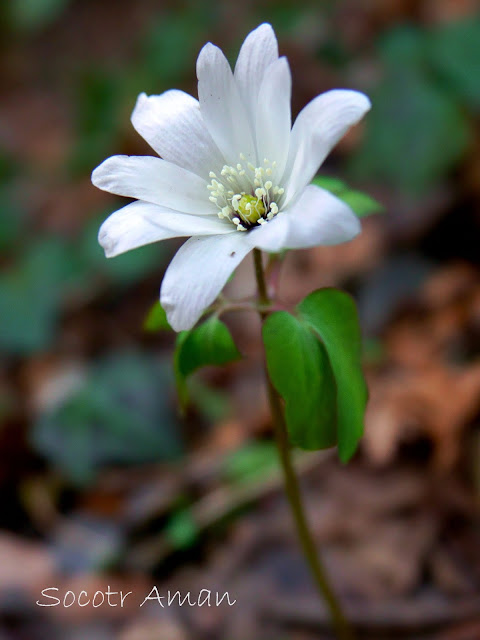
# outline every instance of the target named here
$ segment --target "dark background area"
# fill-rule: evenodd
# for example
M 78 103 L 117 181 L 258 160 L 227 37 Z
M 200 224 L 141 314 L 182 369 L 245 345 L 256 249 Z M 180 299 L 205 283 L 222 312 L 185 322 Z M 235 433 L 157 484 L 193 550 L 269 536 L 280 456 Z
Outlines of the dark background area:
M 173 333 L 146 331 L 143 323 L 158 295 L 162 275 L 179 242 L 154 244 L 108 261 L 95 240 L 100 222 L 124 202 L 97 190 L 90 183 L 90 171 L 109 155 L 151 153 L 128 121 L 137 96 L 179 87 L 195 95 L 195 58 L 208 39 L 222 47 L 232 63 L 246 34 L 264 20 L 272 23 L 293 72 L 293 114 L 320 92 L 341 86 L 365 91 L 373 101 L 373 111 L 337 147 L 320 171 L 374 196 L 386 210 L 363 220 L 363 234 L 347 245 L 294 252 L 286 258 L 279 292 L 291 303 L 317 287 L 335 285 L 352 292 L 358 302 L 364 337 L 365 367 L 371 391 L 364 442 L 353 462 L 343 468 L 332 453 L 299 454 L 297 463 L 312 524 L 336 586 L 362 638 L 480 639 L 480 362 L 480 128 L 480 9 L 474 0 L 345 0 L 318 2 L 212 2 L 9 0 L 0 7 L 0 352 L 0 639 L 184 640 L 305 640 L 329 637 L 327 616 L 318 603 L 295 542 L 277 467 L 263 387 L 258 319 L 248 312 L 225 316 L 244 358 L 224 371 L 210 369 L 190 380 L 191 404 L 185 416 L 179 415 L 172 370 Z M 153 585 L 166 589 L 229 591 L 235 607 L 162 609 L 155 602 L 138 607 Z M 36 607 L 42 589 L 105 591 L 134 591 L 124 607 Z M 254 291 L 249 257 L 228 287 L 232 298 Z

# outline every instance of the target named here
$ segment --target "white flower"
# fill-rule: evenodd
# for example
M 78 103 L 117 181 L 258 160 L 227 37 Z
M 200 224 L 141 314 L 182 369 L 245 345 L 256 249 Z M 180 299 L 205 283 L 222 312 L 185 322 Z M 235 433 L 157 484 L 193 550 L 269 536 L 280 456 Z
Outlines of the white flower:
M 140 246 L 173 237 L 192 236 L 179 250 L 168 267 L 162 283 L 160 301 L 174 330 L 190 329 L 219 294 L 234 269 L 254 247 L 270 252 L 346 242 L 360 233 L 360 223 L 348 206 L 325 190 L 309 184 L 331 149 L 352 125 L 359 121 L 370 107 L 369 99 L 361 93 L 349 90 L 333 90 L 318 96 L 302 110 L 291 128 L 291 75 L 286 57 L 278 57 L 278 44 L 270 24 L 263 24 L 248 35 L 241 49 L 233 73 L 222 51 L 211 43 L 204 45 L 197 60 L 198 101 L 182 91 L 172 90 L 156 96 L 140 95 L 132 115 L 133 126 L 161 157 L 112 156 L 105 161 L 92 173 L 92 182 L 101 189 L 137 200 L 110 215 L 99 231 L 99 241 L 109 258 Z

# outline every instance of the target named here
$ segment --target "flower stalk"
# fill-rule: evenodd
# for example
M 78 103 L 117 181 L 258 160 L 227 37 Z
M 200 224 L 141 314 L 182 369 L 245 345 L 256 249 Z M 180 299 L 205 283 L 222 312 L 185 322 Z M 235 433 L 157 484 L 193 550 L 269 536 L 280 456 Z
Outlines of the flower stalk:
M 265 374 L 268 397 L 276 443 L 284 476 L 285 489 L 301 546 L 317 590 L 321 598 L 327 606 L 338 640 L 354 640 L 355 636 L 351 627 L 343 612 L 342 607 L 331 585 L 330 580 L 321 559 L 308 523 L 301 496 L 300 488 L 293 464 L 286 425 L 282 408 L 279 397 L 273 386 L 265 365 Z M 256 248 L 253 253 L 259 302 L 259 312 L 263 323 L 268 315 L 269 298 L 262 261 L 262 252 Z

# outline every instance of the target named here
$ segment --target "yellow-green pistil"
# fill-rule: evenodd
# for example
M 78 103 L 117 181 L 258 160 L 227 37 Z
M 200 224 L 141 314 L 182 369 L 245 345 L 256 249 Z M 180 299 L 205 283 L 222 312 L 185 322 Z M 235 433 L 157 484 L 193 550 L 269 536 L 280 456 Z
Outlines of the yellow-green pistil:
M 253 225 L 258 222 L 259 219 L 263 217 L 266 212 L 265 206 L 262 199 L 245 193 L 238 201 L 236 212 L 241 219 L 249 225 Z

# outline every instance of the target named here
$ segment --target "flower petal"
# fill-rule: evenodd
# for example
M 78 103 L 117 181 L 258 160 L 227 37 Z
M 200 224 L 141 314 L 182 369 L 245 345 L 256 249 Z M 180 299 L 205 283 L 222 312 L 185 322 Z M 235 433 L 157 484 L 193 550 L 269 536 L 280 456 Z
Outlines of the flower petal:
M 247 238 L 251 246 L 262 250 L 274 253 L 280 251 L 286 246 L 286 242 L 289 231 L 288 216 L 283 212 L 279 212 L 270 222 L 254 228 L 247 233 Z
M 118 195 L 135 198 L 183 212 L 200 215 L 216 214 L 219 209 L 208 200 L 207 182 L 195 174 L 167 161 L 152 156 L 134 156 L 118 155 L 106 159 L 92 174 L 92 181 L 94 185 L 103 190 Z
M 235 67 L 234 77 L 244 104 L 245 104 L 252 127 L 256 126 L 256 114 L 260 91 L 267 67 L 278 59 L 278 46 L 275 34 L 270 24 L 264 22 L 247 36 L 240 50 Z
M 359 92 L 350 90 L 332 90 L 318 96 L 303 108 L 296 120 L 291 133 L 289 155 L 283 181 L 289 180 L 286 188 L 285 203 L 302 190 L 310 182 L 328 154 L 351 126 L 358 122 L 371 107 L 371 103 L 367 96 Z
M 229 164 L 234 165 L 239 161 L 239 154 L 243 153 L 249 161 L 255 163 L 255 152 L 252 128 L 249 122 L 246 110 L 242 101 L 229 64 L 222 51 L 211 43 L 207 43 L 202 49 L 197 60 L 198 91 L 201 114 L 213 139 Z
M 313 185 L 309 185 L 292 207 L 284 212 L 285 216 L 288 220 L 288 231 L 283 248 L 295 249 L 312 247 L 320 245 L 334 245 L 349 241 L 355 237 L 361 230 L 361 223 L 349 206 L 329 192 Z
M 177 237 L 196 235 L 211 235 L 228 234 L 236 231 L 233 225 L 226 221 L 222 221 L 217 218 L 190 215 L 141 201 L 136 201 L 112 213 L 102 225 L 99 231 L 98 241 L 104 249 L 107 257 L 113 257 L 141 246 L 162 240 Z
M 140 94 L 131 117 L 132 123 L 138 132 L 160 156 L 166 160 L 206 178 L 211 170 L 217 170 L 223 166 L 223 160 L 220 152 L 213 141 L 203 120 L 201 115 L 198 101 L 183 91 L 171 90 L 159 95 L 148 96 L 144 93 Z
M 291 123 L 291 74 L 287 59 L 282 57 L 271 64 L 266 70 L 263 83 L 261 100 L 258 101 L 256 123 L 256 136 L 259 159 L 261 163 L 264 157 L 277 163 L 276 167 L 273 171 L 271 180 L 275 183 L 283 174 L 289 150 Z
M 251 249 L 246 239 L 246 233 L 236 232 L 232 234 L 215 237 L 194 237 L 189 239 L 179 250 L 171 262 L 165 274 L 161 287 L 160 302 L 166 312 L 168 321 L 175 331 L 191 329 L 204 311 L 216 298 L 224 286 L 233 271 Z

